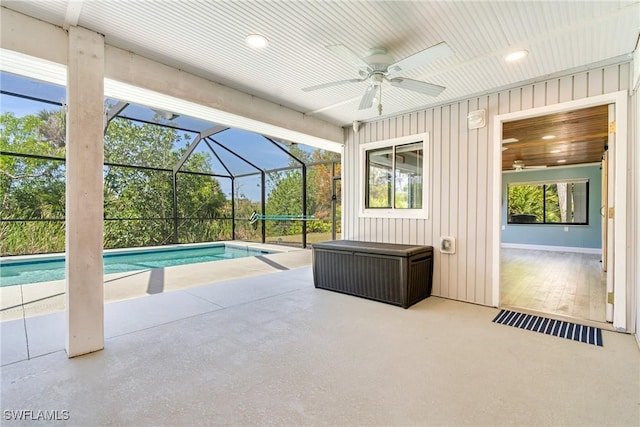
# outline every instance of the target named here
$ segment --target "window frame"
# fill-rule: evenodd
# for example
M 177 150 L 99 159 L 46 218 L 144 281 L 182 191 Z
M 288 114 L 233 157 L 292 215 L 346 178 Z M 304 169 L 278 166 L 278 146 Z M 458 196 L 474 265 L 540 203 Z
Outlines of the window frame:
M 360 183 L 359 188 L 359 216 L 371 218 L 404 218 L 429 219 L 429 201 L 431 178 L 430 174 L 431 170 L 430 166 L 431 154 L 430 148 L 429 133 L 423 133 L 414 135 L 366 143 L 360 145 L 359 161 L 359 179 Z M 373 150 L 385 148 L 390 148 L 394 150 L 398 146 L 407 145 L 414 143 L 422 143 L 423 160 L 422 171 L 422 208 L 417 209 L 403 208 L 367 208 L 366 203 L 368 180 L 367 152 Z M 393 190 L 392 201 L 395 197 L 395 171 L 394 169 L 392 182 Z
M 508 182 L 506 188 L 507 210 L 507 225 L 546 226 L 551 226 L 555 225 L 562 226 L 589 226 L 590 224 L 589 206 L 590 200 L 590 180 L 587 178 L 571 178 L 567 179 L 563 178 L 552 180 L 536 181 Z M 546 204 L 547 198 L 547 190 L 549 186 L 559 184 L 559 183 L 574 184 L 579 184 L 581 183 L 586 185 L 585 202 L 585 222 L 547 222 L 547 208 Z M 515 222 L 509 219 L 509 209 L 510 205 L 509 194 L 509 186 L 513 185 L 533 185 L 542 187 L 542 196 L 543 222 Z

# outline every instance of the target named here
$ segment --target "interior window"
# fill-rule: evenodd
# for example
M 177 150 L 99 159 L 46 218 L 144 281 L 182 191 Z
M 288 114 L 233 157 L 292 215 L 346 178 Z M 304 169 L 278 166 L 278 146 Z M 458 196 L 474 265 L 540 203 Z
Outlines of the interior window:
M 566 181 L 531 183 L 516 183 L 508 184 L 508 224 L 565 224 L 588 225 L 588 180 L 566 180 Z

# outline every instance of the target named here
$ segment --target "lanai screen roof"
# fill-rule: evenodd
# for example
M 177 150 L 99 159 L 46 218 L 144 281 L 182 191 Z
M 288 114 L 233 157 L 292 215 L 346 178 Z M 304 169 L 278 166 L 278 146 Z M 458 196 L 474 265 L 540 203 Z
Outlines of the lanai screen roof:
M 155 109 L 111 98 L 106 98 L 107 114 L 111 120 L 117 118 L 128 119 L 138 123 L 149 123 L 175 129 L 183 134 L 183 140 L 194 141 L 199 135 L 203 136 L 215 129 L 216 133 L 203 138 L 193 152 L 215 153 L 211 158 L 212 174 L 224 176 L 239 176 L 288 167 L 299 163 L 287 153 L 288 141 L 277 141 L 252 132 L 220 126 L 216 123 L 173 113 L 169 111 Z M 64 87 L 3 72 L 0 75 L 0 84 L 2 88 L 2 100 L 3 110 L 10 110 L 17 115 L 27 114 L 42 106 L 35 107 L 33 103 L 46 103 L 59 106 L 65 103 L 66 91 Z M 310 153 L 318 149 L 302 145 L 297 145 L 302 151 Z M 340 156 L 336 153 L 331 153 L 330 159 L 338 161 Z M 189 170 L 189 165 L 186 161 L 184 165 L 185 170 Z

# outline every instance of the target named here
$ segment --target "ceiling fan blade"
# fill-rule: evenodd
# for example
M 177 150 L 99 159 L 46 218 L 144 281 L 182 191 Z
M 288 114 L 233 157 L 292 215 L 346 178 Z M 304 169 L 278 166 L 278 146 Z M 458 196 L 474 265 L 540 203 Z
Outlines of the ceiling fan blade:
M 444 42 L 440 43 L 425 49 L 399 61 L 393 64 L 388 67 L 389 75 L 392 76 L 397 74 L 426 64 L 437 59 L 444 58 L 454 53 L 449 46 Z
M 302 91 L 308 92 L 320 89 L 336 86 L 345 84 L 350 83 L 356 83 L 364 81 L 366 79 L 351 79 L 347 80 L 344 80 L 326 83 L 318 85 L 302 88 Z
M 359 68 L 371 71 L 369 65 L 361 58 L 349 49 L 343 45 L 339 44 L 335 45 L 330 45 L 325 47 L 329 50 L 335 55 L 344 61 L 350 64 L 354 65 Z
M 514 160 L 513 165 L 512 165 L 514 170 L 518 171 L 522 171 L 526 169 L 546 169 L 548 165 L 539 165 L 529 166 L 525 165 L 525 164 L 523 160 Z
M 435 97 L 439 95 L 445 90 L 445 87 L 440 86 L 433 84 L 421 81 L 401 77 L 397 77 L 389 80 L 392 86 L 393 86 L 421 93 L 431 96 Z
M 369 86 L 368 86 L 362 98 L 358 109 L 361 110 L 371 108 L 373 101 L 376 95 L 376 90 L 377 86 L 371 85 Z

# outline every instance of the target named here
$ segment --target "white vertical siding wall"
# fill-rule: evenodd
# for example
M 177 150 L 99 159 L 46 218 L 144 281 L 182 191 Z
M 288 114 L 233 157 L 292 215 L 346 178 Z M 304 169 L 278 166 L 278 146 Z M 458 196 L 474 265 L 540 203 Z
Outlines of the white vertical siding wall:
M 492 298 L 492 247 L 491 226 L 493 215 L 500 215 L 492 209 L 491 175 L 494 167 L 490 148 L 492 119 L 495 115 L 524 110 L 629 89 L 630 83 L 630 63 L 622 63 L 490 94 L 374 122 L 363 124 L 357 134 L 350 128 L 346 129 L 343 177 L 343 193 L 344 239 L 432 245 L 437 248 L 440 236 L 454 236 L 456 240 L 456 254 L 444 255 L 435 250 L 433 294 L 439 296 L 491 306 Z M 359 172 L 359 144 L 416 134 L 429 132 L 430 148 L 429 219 L 359 218 L 360 181 Z M 468 130 L 466 119 L 468 112 L 484 108 L 487 113 L 487 126 L 476 130 Z
M 640 56 L 640 49 L 636 48 L 633 58 L 632 85 L 634 90 L 630 109 L 631 113 L 632 140 L 630 152 L 630 158 L 634 159 L 635 165 L 631 164 L 631 171 L 633 178 L 633 186 L 635 191 L 632 192 L 633 198 L 630 216 L 632 224 L 631 243 L 633 261 L 630 263 L 632 270 L 632 276 L 635 283 L 633 289 L 635 292 L 635 304 L 631 311 L 631 318 L 635 320 L 635 337 L 640 347 L 640 234 L 640 172 L 638 168 L 640 168 Z M 630 293 L 631 298 L 633 301 L 633 293 Z

